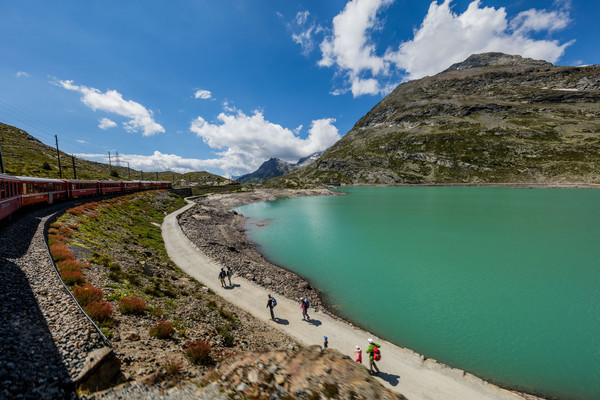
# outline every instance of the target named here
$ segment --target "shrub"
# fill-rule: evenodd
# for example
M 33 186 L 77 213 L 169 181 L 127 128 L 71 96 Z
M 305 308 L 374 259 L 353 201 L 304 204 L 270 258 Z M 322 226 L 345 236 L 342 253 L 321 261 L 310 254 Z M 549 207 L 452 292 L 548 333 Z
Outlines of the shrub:
M 165 339 L 169 338 L 174 334 L 175 330 L 172 324 L 167 321 L 163 319 L 157 322 L 149 331 L 150 336 L 155 337 L 159 339 Z
M 173 379 L 179 376 L 182 370 L 183 366 L 183 365 L 182 361 L 175 358 L 169 358 L 166 363 L 163 367 L 164 368 L 166 377 Z
M 67 271 L 74 271 L 81 272 L 81 268 L 82 266 L 80 262 L 78 260 L 74 259 L 65 259 L 67 260 L 60 261 L 56 264 L 60 272 Z
M 103 293 L 102 289 L 96 287 L 88 283 L 80 286 L 75 287 L 72 292 L 74 296 L 81 306 L 84 307 L 94 302 L 100 301 L 103 297 Z
M 112 318 L 112 306 L 107 301 L 100 300 L 87 305 L 84 310 L 88 315 L 91 318 L 96 322 L 99 323 L 109 322 Z
M 207 365 L 212 362 L 210 355 L 211 348 L 209 344 L 201 340 L 194 341 L 188 342 L 184 348 L 185 355 L 192 363 L 196 364 Z
M 137 297 L 126 297 L 121 300 L 119 307 L 120 312 L 124 314 L 130 314 L 139 315 L 144 314 L 147 308 L 147 304 L 144 300 Z
M 73 233 L 70 229 L 66 228 L 63 227 L 63 228 L 58 229 L 58 233 L 65 237 L 69 237 L 73 235 Z
M 66 211 L 66 213 L 79 216 L 84 214 L 85 213 L 85 209 L 84 206 L 77 206 Z
M 68 227 L 73 230 L 78 230 L 79 228 L 80 227 L 76 224 L 69 224 Z
M 79 271 L 66 270 L 60 272 L 62 280 L 66 285 L 71 286 L 83 283 L 85 280 L 83 276 Z
M 74 259 L 73 255 L 69 249 L 65 244 L 55 244 L 50 246 L 50 251 L 55 261 L 59 261 L 69 259 Z
M 62 236 L 53 234 L 49 234 L 48 237 L 48 243 L 51 249 L 54 245 L 64 245 L 65 241 L 65 238 Z

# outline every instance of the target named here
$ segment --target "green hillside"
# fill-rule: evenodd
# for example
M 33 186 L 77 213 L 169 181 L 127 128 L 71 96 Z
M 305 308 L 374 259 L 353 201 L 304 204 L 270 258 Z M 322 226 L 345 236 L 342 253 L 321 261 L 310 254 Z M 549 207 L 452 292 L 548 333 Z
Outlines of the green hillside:
M 0 143 L 5 173 L 10 175 L 23 176 L 31 176 L 49 178 L 60 178 L 56 148 L 46 145 L 23 130 L 0 122 Z M 173 186 L 221 186 L 230 184 L 234 182 L 226 178 L 203 171 L 183 174 L 172 172 L 144 172 L 120 166 L 112 166 L 102 163 L 90 161 L 75 157 L 75 168 L 77 179 L 88 180 L 160 180 L 173 182 Z M 60 152 L 60 159 L 63 179 L 74 179 L 75 175 L 73 167 L 73 160 L 70 154 Z
M 403 83 L 358 121 L 354 127 L 318 160 L 306 168 L 285 176 L 268 181 L 266 185 L 293 187 L 324 183 L 359 184 L 450 183 L 600 183 L 600 66 L 574 67 L 560 67 L 544 62 L 496 53 L 488 53 L 473 56 L 437 75 Z

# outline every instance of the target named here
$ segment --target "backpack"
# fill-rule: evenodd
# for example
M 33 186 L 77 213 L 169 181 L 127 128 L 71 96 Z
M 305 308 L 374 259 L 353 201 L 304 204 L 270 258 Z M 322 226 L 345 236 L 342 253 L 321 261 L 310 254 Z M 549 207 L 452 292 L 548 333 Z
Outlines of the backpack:
M 220 278 L 218 279 L 222 279 L 225 278 L 225 272 L 221 270 L 219 273 L 218 277 Z
M 232 270 L 228 270 L 227 272 L 227 276 L 231 277 L 233 275 L 233 271 Z
M 373 360 L 378 361 L 381 359 L 381 354 L 379 348 L 377 346 L 373 346 Z
M 271 297 L 271 303 L 272 307 L 275 307 L 277 304 L 277 302 L 275 298 L 273 297 Z
M 309 307 L 309 300 L 307 299 L 304 300 L 305 304 L 307 310 Z

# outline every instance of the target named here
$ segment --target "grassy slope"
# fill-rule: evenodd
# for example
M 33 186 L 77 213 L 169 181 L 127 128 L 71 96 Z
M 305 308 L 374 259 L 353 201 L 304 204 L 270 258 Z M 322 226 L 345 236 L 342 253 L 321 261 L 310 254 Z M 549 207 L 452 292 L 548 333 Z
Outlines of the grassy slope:
M 43 143 L 24 131 L 12 126 L 0 123 L 0 143 L 6 173 L 11 175 L 24 176 L 32 176 L 48 178 L 59 178 L 59 173 L 56 148 Z M 202 185 L 200 186 L 224 185 L 232 182 L 228 179 L 203 171 L 181 174 L 173 172 L 142 172 L 124 167 L 112 166 L 113 175 L 116 173 L 119 176 L 111 176 L 111 167 L 107 164 L 90 161 L 75 157 L 77 178 L 84 180 L 133 180 L 159 180 L 172 181 L 175 186 Z M 61 152 L 62 179 L 74 179 L 72 156 L 68 154 Z
M 85 281 L 103 290 L 105 299 L 112 304 L 114 320 L 100 324 L 109 338 L 120 338 L 112 344 L 128 362 L 123 367 L 128 376 L 134 376 L 139 370 L 158 371 L 171 368 L 176 370 L 176 376 L 158 377 L 181 380 L 202 375 L 215 365 L 209 361 L 197 366 L 185 357 L 185 347 L 190 341 L 201 340 L 211 344 L 211 359 L 218 360 L 236 353 L 236 348 L 259 349 L 285 346 L 290 340 L 281 334 L 279 339 L 267 341 L 260 338 L 264 329 L 249 336 L 247 332 L 255 330 L 247 316 L 180 271 L 168 258 L 162 240 L 160 225 L 165 215 L 181 207 L 185 202 L 178 196 L 161 191 L 152 191 L 124 196 L 106 200 L 69 210 L 52 225 L 58 233 L 70 230 L 68 245 L 79 261 L 89 266 L 82 269 Z M 141 315 L 123 315 L 119 309 L 120 301 L 126 297 L 139 297 L 148 303 L 148 310 Z M 167 340 L 150 337 L 149 329 L 164 318 L 176 328 L 175 334 Z M 124 340 L 132 332 L 138 332 L 141 341 Z M 162 361 L 158 369 L 155 360 Z
M 330 182 L 359 183 L 600 183 L 600 91 L 598 87 L 600 67 L 571 68 L 567 67 L 507 67 L 500 66 L 449 72 L 402 84 L 361 119 L 352 130 L 326 152 L 318 161 L 307 168 L 266 184 L 290 186 Z

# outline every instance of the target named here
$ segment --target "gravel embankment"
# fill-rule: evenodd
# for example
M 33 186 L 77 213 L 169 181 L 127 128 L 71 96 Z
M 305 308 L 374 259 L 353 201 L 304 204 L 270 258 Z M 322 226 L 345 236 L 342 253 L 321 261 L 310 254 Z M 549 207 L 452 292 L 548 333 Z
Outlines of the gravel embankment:
M 0 398 L 30 398 L 41 399 L 76 398 L 72 382 L 82 370 L 86 357 L 91 351 L 106 346 L 100 336 L 63 286 L 53 267 L 44 242 L 44 223 L 53 213 L 65 208 L 66 203 L 31 212 L 0 228 L 0 348 Z

